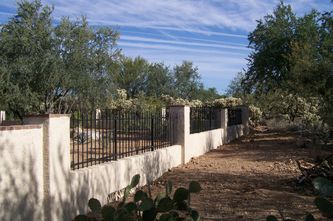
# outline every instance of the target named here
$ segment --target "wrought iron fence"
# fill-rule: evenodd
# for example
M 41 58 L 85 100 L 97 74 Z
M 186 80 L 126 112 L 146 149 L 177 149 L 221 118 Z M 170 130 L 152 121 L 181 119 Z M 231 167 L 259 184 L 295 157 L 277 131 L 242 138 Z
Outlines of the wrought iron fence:
M 239 125 L 237 124 L 242 124 L 242 109 L 240 108 L 228 108 L 228 126 Z
M 170 116 L 169 111 L 153 112 L 117 112 L 109 110 L 101 111 L 77 111 L 72 114 L 71 121 L 71 169 L 77 169 L 118 159 L 165 147 L 172 145 L 175 139 L 176 123 L 177 121 L 176 116 Z
M 197 133 L 209 130 L 220 128 L 221 124 L 217 114 L 221 112 L 218 109 L 209 107 L 197 107 L 195 108 L 190 108 L 190 133 Z

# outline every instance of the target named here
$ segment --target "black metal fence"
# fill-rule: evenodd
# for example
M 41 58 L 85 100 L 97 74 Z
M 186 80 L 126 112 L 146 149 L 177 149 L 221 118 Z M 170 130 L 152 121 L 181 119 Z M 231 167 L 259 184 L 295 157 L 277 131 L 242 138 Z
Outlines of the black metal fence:
M 209 130 L 220 128 L 221 124 L 218 115 L 220 113 L 219 109 L 208 107 L 197 107 L 195 108 L 190 108 L 190 133 L 197 133 Z
M 165 147 L 172 145 L 175 139 L 176 123 L 177 121 L 176 116 L 171 116 L 166 109 L 164 111 L 156 112 L 115 112 L 110 110 L 96 111 L 78 111 L 73 113 L 71 119 L 71 169 L 77 169 L 118 159 Z
M 237 124 L 242 124 L 242 109 L 240 108 L 228 108 L 228 126 L 239 125 Z

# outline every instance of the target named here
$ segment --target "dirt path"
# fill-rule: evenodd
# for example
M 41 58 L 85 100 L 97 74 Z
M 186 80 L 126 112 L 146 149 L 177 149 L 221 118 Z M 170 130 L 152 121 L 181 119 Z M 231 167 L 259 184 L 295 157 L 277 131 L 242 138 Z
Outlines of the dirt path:
M 300 220 L 304 220 L 306 212 L 311 212 L 317 217 L 321 217 L 313 205 L 314 195 L 313 191 L 303 191 L 300 187 L 296 187 L 295 179 L 300 175 L 295 160 L 300 159 L 309 159 L 311 149 L 305 149 L 297 148 L 295 144 L 295 135 L 291 134 L 283 134 L 271 132 L 262 132 L 256 134 L 252 139 L 245 138 L 223 146 L 204 155 L 194 159 L 189 163 L 173 169 L 155 182 L 152 188 L 152 193 L 163 192 L 163 185 L 166 180 L 171 180 L 176 187 L 187 186 L 190 180 L 197 180 L 201 185 L 203 189 L 201 193 L 197 194 L 193 197 L 192 206 L 197 209 L 204 220 L 265 220 L 267 215 L 278 215 L 280 209 L 286 217 Z

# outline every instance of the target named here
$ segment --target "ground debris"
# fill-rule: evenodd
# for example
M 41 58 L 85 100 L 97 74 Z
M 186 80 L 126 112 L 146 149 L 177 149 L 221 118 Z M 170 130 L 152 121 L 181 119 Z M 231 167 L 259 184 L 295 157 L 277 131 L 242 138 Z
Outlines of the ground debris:
M 298 179 L 298 184 L 301 185 L 308 183 L 312 184 L 312 180 L 316 178 L 317 177 L 324 177 L 333 180 L 333 153 L 322 160 L 318 163 L 314 163 L 308 162 L 304 160 L 296 160 L 299 169 L 302 174 Z

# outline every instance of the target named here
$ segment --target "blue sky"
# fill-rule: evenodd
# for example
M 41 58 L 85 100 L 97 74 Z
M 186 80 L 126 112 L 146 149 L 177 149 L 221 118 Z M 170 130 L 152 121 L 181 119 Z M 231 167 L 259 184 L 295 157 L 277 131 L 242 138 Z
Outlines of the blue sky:
M 64 15 L 74 19 L 82 15 L 87 16 L 90 25 L 100 25 L 113 27 L 119 31 L 121 35 L 118 44 L 125 55 L 134 57 L 139 55 L 153 62 L 163 62 L 168 65 L 173 66 L 180 63 L 184 60 L 191 60 L 198 67 L 203 81 L 206 87 L 216 87 L 222 94 L 229 83 L 237 73 L 246 67 L 246 58 L 251 51 L 247 48 L 248 43 L 247 38 L 248 33 L 255 28 L 256 21 L 272 11 L 280 0 L 140 0 L 50 0 L 42 0 L 43 4 L 54 5 L 55 9 L 53 15 L 56 21 Z M 333 4 L 328 0 L 290 0 L 285 2 L 292 5 L 293 9 L 298 15 L 302 15 L 314 8 L 320 11 L 328 11 L 333 9 Z M 5 23 L 16 12 L 16 1 L 8 0 L 0 0 L 0 23 Z

